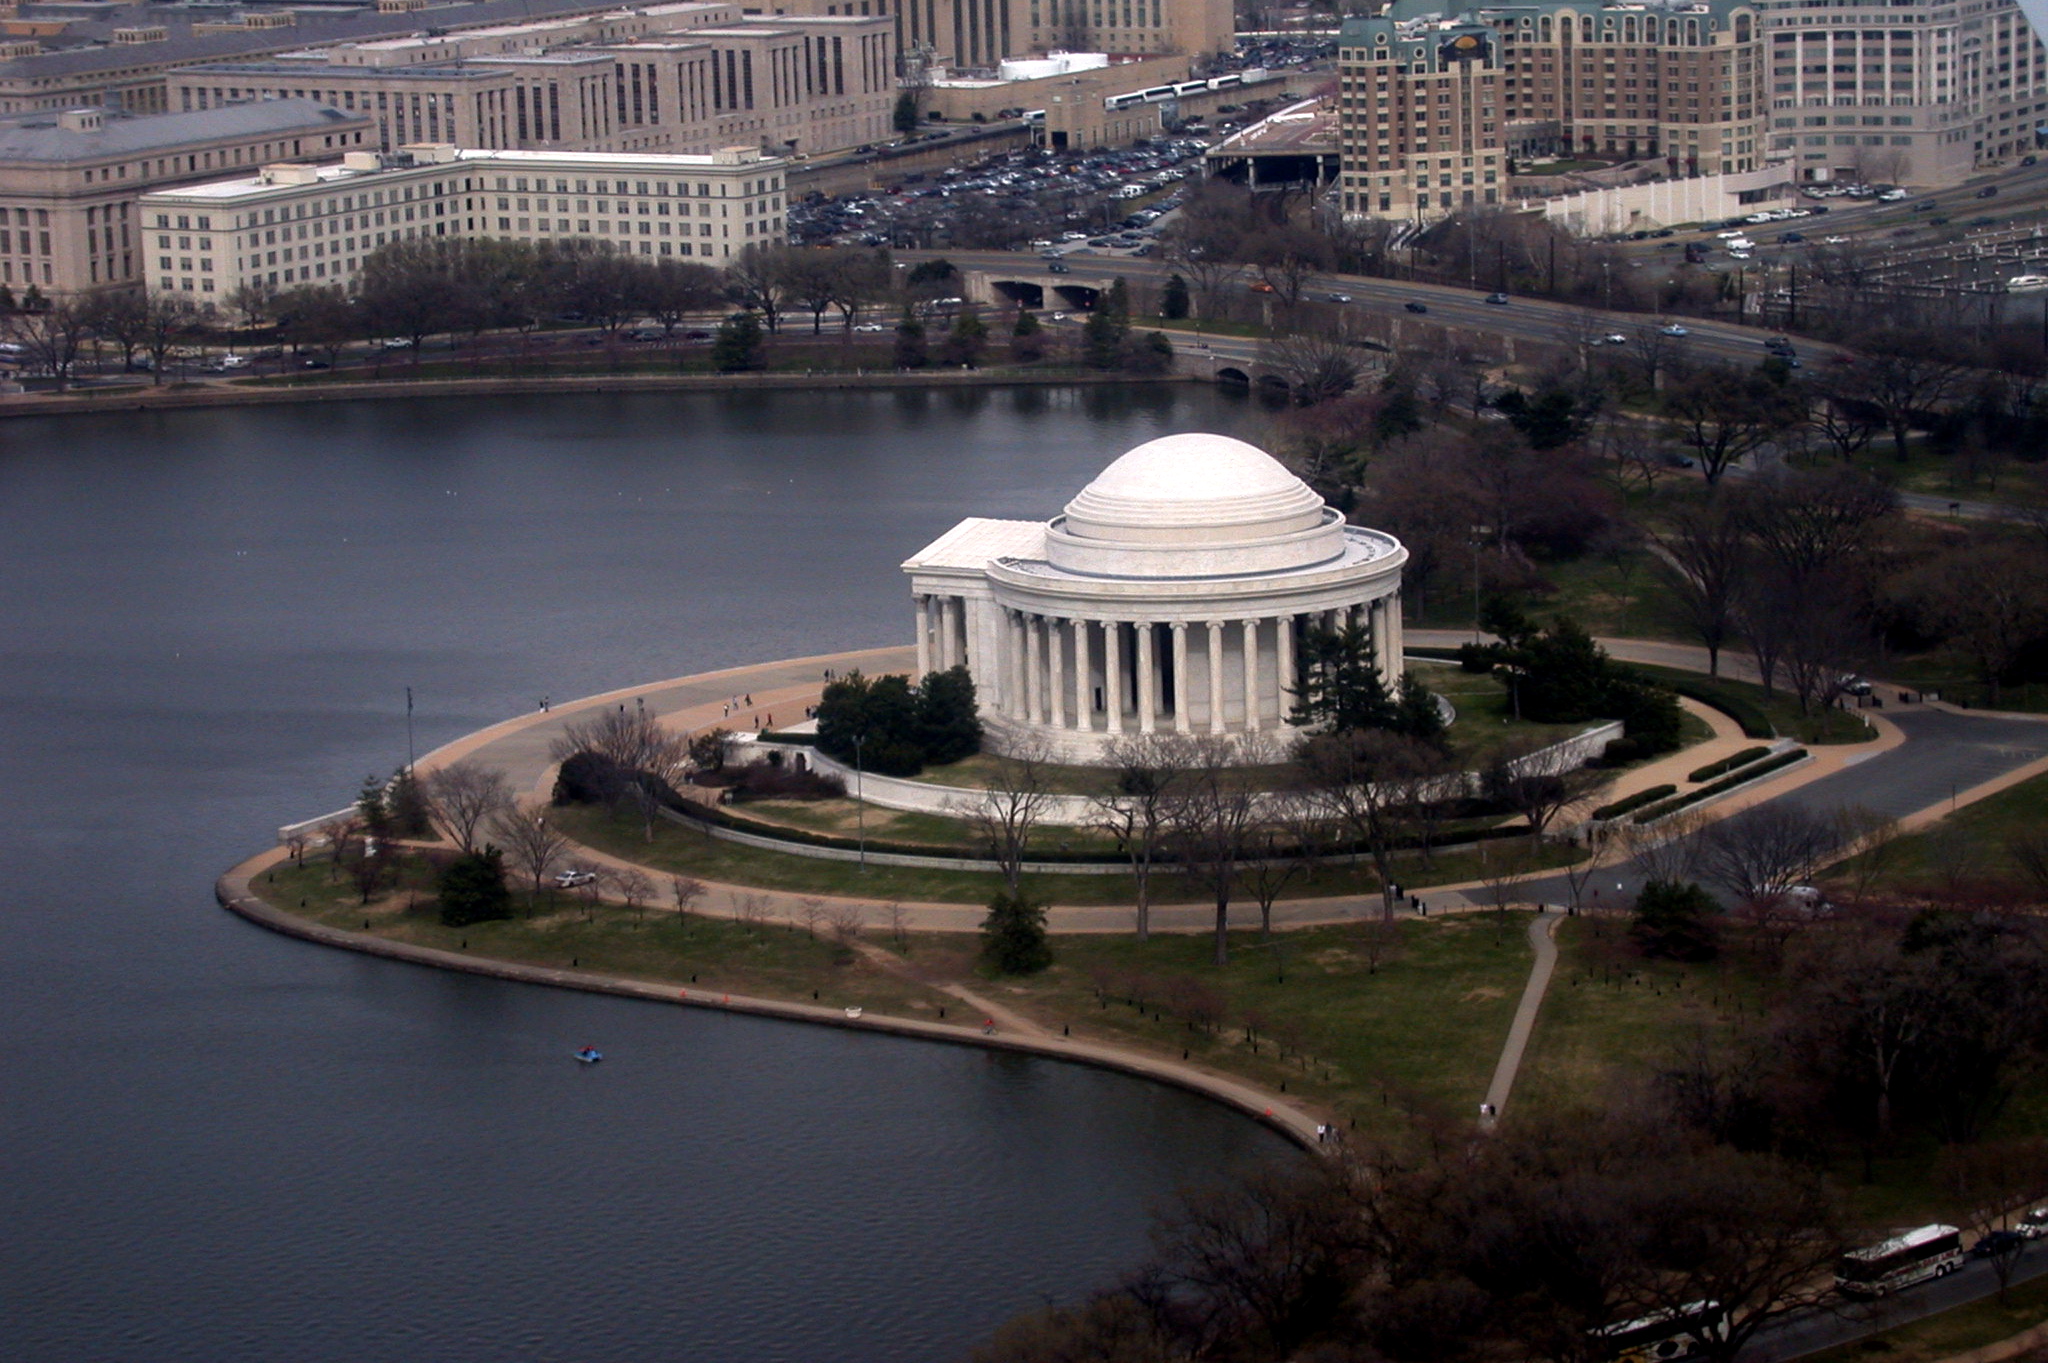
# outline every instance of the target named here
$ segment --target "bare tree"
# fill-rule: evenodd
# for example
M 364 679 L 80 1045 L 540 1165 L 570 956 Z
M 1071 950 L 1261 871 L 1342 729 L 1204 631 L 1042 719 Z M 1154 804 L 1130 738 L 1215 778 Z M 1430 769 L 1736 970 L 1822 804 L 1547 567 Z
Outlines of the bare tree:
M 504 850 L 508 862 L 527 880 L 534 896 L 540 895 L 547 878 L 559 865 L 570 844 L 569 839 L 549 821 L 544 811 L 520 811 L 507 802 L 491 812 L 486 823 L 489 840 Z
M 1845 869 L 1851 896 L 1860 902 L 1868 898 L 1871 890 L 1897 864 L 1902 827 L 1895 817 L 1868 806 L 1852 805 L 1837 810 L 1833 816 L 1836 842 L 1843 860 L 1837 870 Z
M 1123 736 L 1111 741 L 1104 752 L 1117 787 L 1114 794 L 1096 798 L 1097 826 L 1114 838 L 1130 861 L 1133 876 L 1137 940 L 1149 941 L 1152 870 L 1167 846 L 1170 829 L 1169 813 L 1178 787 L 1193 764 L 1196 752 L 1190 739 L 1177 734 L 1156 733 Z
M 1296 794 L 1268 793 L 1262 797 L 1259 821 L 1250 838 L 1250 856 L 1241 874 L 1242 883 L 1259 905 L 1262 937 L 1271 939 L 1273 906 L 1288 885 L 1312 869 L 1314 829 L 1321 817 L 1310 801 Z
M 1244 770 L 1239 745 L 1224 735 L 1201 735 L 1192 739 L 1194 756 L 1186 779 L 1178 788 L 1170 804 L 1168 818 L 1173 846 L 1183 871 L 1209 894 L 1215 906 L 1213 960 L 1218 967 L 1228 964 L 1228 910 L 1241 866 L 1249 854 L 1260 813 L 1261 796 Z
M 769 896 L 755 892 L 744 892 L 733 895 L 734 920 L 752 932 L 758 932 L 768 919 Z
M 861 904 L 850 902 L 840 902 L 828 906 L 826 917 L 834 940 L 842 946 L 848 946 L 860 936 L 866 925 L 866 910 Z
M 1012 897 L 1020 892 L 1022 869 L 1034 833 L 1051 803 L 1050 773 L 1051 749 L 1040 740 L 1027 738 L 1011 745 L 1010 750 L 997 757 L 984 789 L 975 797 L 955 807 L 958 814 L 973 828 L 998 868 Z
M 1763 376 L 1729 367 L 1705 367 L 1668 387 L 1662 399 L 1662 410 L 1696 458 L 1707 483 L 1714 484 L 1731 467 L 1766 447 L 1800 416 L 1796 400 Z
M 826 905 L 821 898 L 807 896 L 800 900 L 799 905 L 800 916 L 804 924 L 808 936 L 816 938 L 820 927 L 825 921 L 827 916 Z
M 634 866 L 613 870 L 611 877 L 612 888 L 638 921 L 644 919 L 644 908 L 657 890 L 652 876 Z
M 316 831 L 317 836 L 326 842 L 329 850 L 330 879 L 337 879 L 346 866 L 347 860 L 364 832 L 361 818 L 352 810 L 331 818 L 320 824 Z
M 885 911 L 889 924 L 890 934 L 900 951 L 908 946 L 908 916 L 904 905 L 900 901 L 892 900 L 885 905 Z
M 686 917 L 693 911 L 694 907 L 708 892 L 708 887 L 702 881 L 690 876 L 678 875 L 671 877 L 671 893 L 679 918 Z
M 1487 759 L 1482 772 L 1482 784 L 1488 796 L 1506 805 L 1527 820 L 1532 842 L 1539 841 L 1552 822 L 1569 810 L 1590 801 L 1612 778 L 1587 766 L 1583 758 L 1571 749 L 1532 736 L 1503 743 Z
M 1739 595 L 1749 557 L 1747 521 L 1728 497 L 1712 497 L 1701 503 L 1677 507 L 1671 514 L 1669 531 L 1656 537 L 1657 556 L 1670 568 L 1677 588 L 1675 595 L 1687 623 L 1709 653 L 1709 676 L 1719 676 L 1720 653 L 1735 631 Z
M 1648 825 L 1626 822 L 1618 825 L 1617 841 L 1631 868 L 1646 881 L 1660 880 L 1675 884 L 1690 882 L 1699 874 L 1699 834 L 1706 824 L 1705 812 L 1696 807 L 1679 810 Z
M 680 784 L 691 768 L 689 737 L 669 730 L 640 702 L 631 707 L 622 705 L 568 725 L 560 738 L 551 745 L 551 756 L 561 762 L 580 752 L 592 752 L 610 760 L 621 770 L 651 775 L 671 785 Z
M 464 758 L 432 771 L 421 784 L 430 817 L 442 834 L 467 854 L 479 851 L 478 831 L 495 815 L 512 807 L 511 783 L 503 771 Z
M 2026 651 L 2048 634 L 2048 588 L 2044 588 L 2044 555 L 2034 546 L 2015 543 L 1974 543 L 1950 552 L 1910 574 L 1904 590 L 1927 634 L 1943 638 L 1970 658 L 1994 708 L 2000 703 L 2002 683 Z
M 1706 879 L 1740 902 L 1753 903 L 1780 898 L 1789 890 L 1812 879 L 1818 869 L 1838 854 L 1842 847 L 1840 830 L 1827 818 L 1783 801 L 1772 801 L 1716 822 L 1699 835 L 1700 868 Z
M 1412 837 L 1419 820 L 1419 809 L 1435 800 L 1435 782 L 1448 765 L 1440 750 L 1416 740 L 1378 729 L 1311 737 L 1297 750 L 1305 799 L 1370 855 L 1380 882 L 1384 917 L 1393 916 L 1397 895 L 1393 862 L 1395 853 Z

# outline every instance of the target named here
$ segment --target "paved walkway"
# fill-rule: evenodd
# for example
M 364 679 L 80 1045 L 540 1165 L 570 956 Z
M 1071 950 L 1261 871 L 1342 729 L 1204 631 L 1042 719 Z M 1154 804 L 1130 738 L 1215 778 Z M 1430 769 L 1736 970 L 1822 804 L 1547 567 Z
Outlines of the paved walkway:
M 1497 1122 L 1507 1105 L 1555 968 L 1558 954 L 1554 936 L 1561 915 L 1540 912 L 1530 921 L 1528 933 L 1534 957 L 1530 974 L 1482 1106 L 1481 1121 L 1489 1127 Z

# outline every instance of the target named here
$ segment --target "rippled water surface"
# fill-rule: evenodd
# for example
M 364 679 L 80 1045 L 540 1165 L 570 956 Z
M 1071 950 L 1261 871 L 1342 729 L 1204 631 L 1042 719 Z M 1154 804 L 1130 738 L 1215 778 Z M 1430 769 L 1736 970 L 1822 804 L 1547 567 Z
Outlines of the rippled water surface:
M 903 641 L 911 615 L 897 563 L 963 514 L 1046 516 L 1122 448 L 1176 430 L 1256 433 L 1257 416 L 1206 390 L 442 400 L 0 424 L 0 935 L 0 1358 L 12 1360 L 952 1359 L 1009 1313 L 1095 1283 L 1141 1251 L 1146 1209 L 1184 1182 L 1281 1153 L 1278 1140 L 1204 1101 L 1114 1076 L 1041 1062 L 455 977 L 301 945 L 242 924 L 212 906 L 210 879 L 285 821 L 341 805 L 362 778 L 405 759 L 404 687 L 414 687 L 421 750 L 535 703 L 748 661 Z M 568 1062 L 569 1049 L 595 1039 L 611 1057 L 596 1071 Z

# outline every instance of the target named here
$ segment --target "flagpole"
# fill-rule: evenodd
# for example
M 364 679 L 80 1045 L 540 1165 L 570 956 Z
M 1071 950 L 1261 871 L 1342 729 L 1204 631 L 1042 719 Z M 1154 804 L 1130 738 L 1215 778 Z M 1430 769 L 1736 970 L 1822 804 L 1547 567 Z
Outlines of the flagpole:
M 405 689 L 406 695 L 406 719 L 408 746 L 407 773 L 410 777 L 414 773 L 415 759 L 414 730 L 413 715 L 414 705 L 412 688 L 408 685 Z

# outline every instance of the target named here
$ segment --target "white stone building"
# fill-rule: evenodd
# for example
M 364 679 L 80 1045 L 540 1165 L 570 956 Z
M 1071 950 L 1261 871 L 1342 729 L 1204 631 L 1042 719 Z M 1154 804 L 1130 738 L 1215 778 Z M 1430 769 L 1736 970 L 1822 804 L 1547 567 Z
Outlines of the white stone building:
M 972 673 L 990 746 L 999 750 L 1040 739 L 1060 761 L 1099 762 L 1108 743 L 1121 735 L 1158 732 L 1237 735 L 1285 730 L 1303 630 L 1357 622 L 1371 631 L 1382 676 L 1391 684 L 1402 674 L 1400 578 L 1408 552 L 1389 534 L 1351 525 L 1270 455 L 1244 442 L 1214 434 L 1182 434 L 1146 442 L 1117 459 L 1049 522 L 966 519 L 904 563 L 916 605 L 918 675 L 964 663 Z
M 479 149 L 439 144 L 402 148 L 395 155 L 351 151 L 339 165 L 267 165 L 254 175 L 144 195 L 139 202 L 146 282 L 159 292 L 187 292 L 202 309 L 214 310 L 245 286 L 350 285 L 367 256 L 388 243 L 427 237 L 498 238 L 532 243 L 589 238 L 621 252 L 725 267 L 748 246 L 786 243 L 785 161 L 742 146 L 701 156 Z

